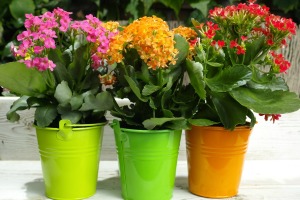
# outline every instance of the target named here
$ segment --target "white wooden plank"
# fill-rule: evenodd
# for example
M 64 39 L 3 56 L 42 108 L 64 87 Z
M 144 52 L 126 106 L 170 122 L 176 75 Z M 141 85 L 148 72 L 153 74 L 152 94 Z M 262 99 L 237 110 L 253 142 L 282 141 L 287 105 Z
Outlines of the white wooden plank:
M 300 195 L 300 160 L 247 160 L 245 164 L 241 183 L 238 196 L 231 198 L 227 198 L 227 200 L 283 200 L 287 199 L 292 200 L 298 200 Z M 40 165 L 40 161 L 0 161 L 0 200 L 38 200 L 47 199 L 44 195 L 44 188 Z M 89 198 L 91 200 L 98 199 L 113 200 L 122 199 L 120 193 L 120 181 L 118 175 L 118 165 L 116 161 L 101 161 L 100 164 L 97 191 L 93 197 Z M 195 200 L 206 199 L 194 195 L 188 192 L 187 175 L 187 166 L 185 161 L 179 161 L 177 167 L 177 174 L 173 196 L 172 200 Z

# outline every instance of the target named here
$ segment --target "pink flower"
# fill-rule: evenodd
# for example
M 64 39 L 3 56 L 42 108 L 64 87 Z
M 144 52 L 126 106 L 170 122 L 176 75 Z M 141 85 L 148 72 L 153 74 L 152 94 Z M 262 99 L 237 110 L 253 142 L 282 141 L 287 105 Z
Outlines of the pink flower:
M 34 46 L 34 53 L 36 54 L 40 54 L 45 48 L 42 46 Z
M 46 39 L 45 37 L 44 45 L 45 47 L 51 49 L 49 48 L 55 49 L 56 47 L 55 42 L 53 38 L 47 37 Z

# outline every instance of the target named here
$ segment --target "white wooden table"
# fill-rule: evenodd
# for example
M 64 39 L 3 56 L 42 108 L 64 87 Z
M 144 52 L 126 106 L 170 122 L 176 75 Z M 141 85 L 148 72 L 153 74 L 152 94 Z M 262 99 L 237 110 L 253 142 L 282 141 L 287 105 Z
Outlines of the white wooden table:
M 238 196 L 227 199 L 236 200 L 300 200 L 300 160 L 247 160 L 244 167 L 243 175 Z M 0 161 L 0 200 L 42 200 L 47 199 L 44 195 L 44 185 L 39 161 Z M 100 165 L 97 192 L 90 200 L 121 200 L 120 183 L 118 173 L 118 165 L 116 161 L 101 161 Z M 177 173 L 175 186 L 172 200 L 187 200 L 206 199 L 194 195 L 188 192 L 187 175 L 187 168 L 186 161 L 179 161 L 177 167 Z

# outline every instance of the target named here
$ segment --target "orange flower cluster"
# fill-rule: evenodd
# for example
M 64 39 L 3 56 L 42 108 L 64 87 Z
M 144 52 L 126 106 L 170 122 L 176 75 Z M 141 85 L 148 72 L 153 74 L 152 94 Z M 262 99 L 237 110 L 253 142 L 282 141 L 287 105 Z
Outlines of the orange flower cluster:
M 172 30 L 175 34 L 179 34 L 183 37 L 188 41 L 194 39 L 198 37 L 197 33 L 191 28 L 182 26 L 178 26 L 180 27 L 175 28 Z
M 175 64 L 176 62 L 175 58 L 178 52 L 178 50 L 174 47 L 175 43 L 174 38 L 174 33 L 170 31 L 168 26 L 166 22 L 159 18 L 155 16 L 151 17 L 143 17 L 135 21 L 126 27 L 117 35 L 113 39 L 110 44 L 110 47 L 108 53 L 108 63 L 112 63 L 116 62 L 119 63 L 123 61 L 123 54 L 127 52 L 126 49 L 136 49 L 140 57 L 148 66 L 150 68 L 155 70 L 157 68 L 166 68 L 170 64 Z

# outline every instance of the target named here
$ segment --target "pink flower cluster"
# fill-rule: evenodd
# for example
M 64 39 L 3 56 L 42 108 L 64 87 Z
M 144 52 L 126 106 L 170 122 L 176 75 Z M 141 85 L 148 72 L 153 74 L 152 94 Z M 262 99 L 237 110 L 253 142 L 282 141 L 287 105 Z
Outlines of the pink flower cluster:
M 87 42 L 90 43 L 90 47 L 89 51 L 91 58 L 91 66 L 94 68 L 98 68 L 103 62 L 100 55 L 101 53 L 105 53 L 108 49 L 110 39 L 113 35 L 101 25 L 101 21 L 91 15 L 86 15 L 86 20 L 80 21 L 73 21 L 70 17 L 70 13 L 60 8 L 56 8 L 51 12 L 47 12 L 39 16 L 34 16 L 31 14 L 26 14 L 26 19 L 24 23 L 26 30 L 17 36 L 17 40 L 20 41 L 20 45 L 17 47 L 12 46 L 12 51 L 14 55 L 20 62 L 24 62 L 28 68 L 36 67 L 38 70 L 43 71 L 48 69 L 53 71 L 56 66 L 56 64 L 47 57 L 50 50 L 59 48 L 62 52 L 70 47 L 75 40 L 81 35 L 85 36 Z

